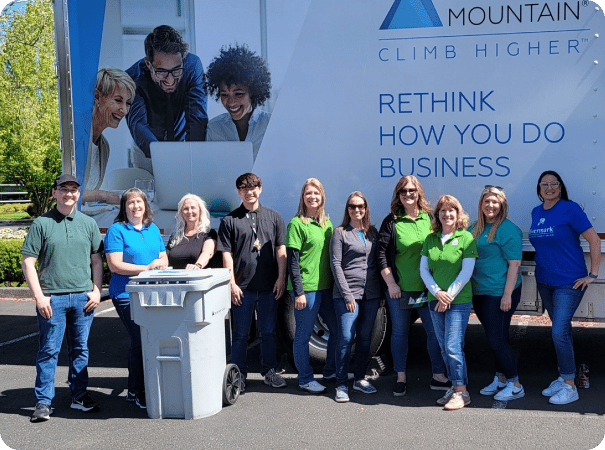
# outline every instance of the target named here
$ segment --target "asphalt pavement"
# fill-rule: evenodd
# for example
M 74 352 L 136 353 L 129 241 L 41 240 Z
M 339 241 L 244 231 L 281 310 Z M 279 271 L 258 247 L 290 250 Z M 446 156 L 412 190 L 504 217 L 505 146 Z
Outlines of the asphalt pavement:
M 564 406 L 551 406 L 541 392 L 556 376 L 556 361 L 549 327 L 517 316 L 510 336 L 518 357 L 520 377 L 526 392 L 525 398 L 504 403 L 479 394 L 479 390 L 491 381 L 494 372 L 491 353 L 480 325 L 473 321 L 466 332 L 466 349 L 472 404 L 460 411 L 448 412 L 434 404 L 441 392 L 429 390 L 430 369 L 424 332 L 420 323 L 412 325 L 408 363 L 408 394 L 402 397 L 392 397 L 391 390 L 396 377 L 392 371 L 372 381 L 379 393 L 370 395 L 350 391 L 351 402 L 341 405 L 334 401 L 334 384 L 329 384 L 326 394 L 310 395 L 297 390 L 296 374 L 284 355 L 280 366 L 288 383 L 287 388 L 275 389 L 265 385 L 259 374 L 259 347 L 257 342 L 251 344 L 249 351 L 249 375 L 246 391 L 235 404 L 208 418 L 195 420 L 171 419 L 150 420 L 144 411 L 125 400 L 127 376 L 126 362 L 128 336 L 111 303 L 102 303 L 93 322 L 90 338 L 89 391 L 102 407 L 99 413 L 84 413 L 70 409 L 70 392 L 66 382 L 67 373 L 65 348 L 60 355 L 56 381 L 55 410 L 49 421 L 33 424 L 29 422 L 35 401 L 33 390 L 37 344 L 37 328 L 33 301 L 0 299 L 0 435 L 3 442 L 11 449 L 92 449 L 131 450 L 224 448 L 241 449 L 321 448 L 330 449 L 412 448 L 416 450 L 449 449 L 593 449 L 605 438 L 605 330 L 601 324 L 575 323 L 574 334 L 577 362 L 589 364 L 591 388 L 580 390 L 580 400 Z

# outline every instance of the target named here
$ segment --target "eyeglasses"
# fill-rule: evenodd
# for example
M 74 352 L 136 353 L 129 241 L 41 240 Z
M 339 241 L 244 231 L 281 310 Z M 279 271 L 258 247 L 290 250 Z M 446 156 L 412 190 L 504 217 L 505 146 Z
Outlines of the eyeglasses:
M 404 196 L 416 194 L 417 193 L 417 189 L 401 189 L 398 191 L 398 195 L 404 195 Z
M 539 185 L 542 189 L 546 189 L 550 187 L 551 189 L 555 189 L 559 187 L 560 187 L 561 183 L 557 181 L 549 183 L 544 182 L 539 184 Z
M 347 208 L 353 210 L 365 210 L 366 208 L 366 206 L 365 205 L 361 205 L 347 204 Z
M 169 74 L 171 74 L 173 78 L 179 78 L 183 73 L 183 67 L 180 67 L 169 70 L 163 69 L 156 69 L 152 64 L 151 66 L 156 76 L 161 79 L 165 79 L 167 78 Z
M 79 192 L 79 188 L 74 188 L 70 189 L 62 187 L 59 187 L 57 190 L 62 194 L 68 194 L 66 193 L 75 194 Z

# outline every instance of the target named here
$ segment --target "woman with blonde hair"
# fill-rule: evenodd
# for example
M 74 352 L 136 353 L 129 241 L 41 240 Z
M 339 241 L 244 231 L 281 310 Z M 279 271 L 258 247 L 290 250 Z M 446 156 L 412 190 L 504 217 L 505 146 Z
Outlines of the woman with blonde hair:
M 371 224 L 369 207 L 366 197 L 359 191 L 354 191 L 347 198 L 343 220 L 340 226 L 336 228 L 332 237 L 330 249 L 332 271 L 335 279 L 333 295 L 338 327 L 338 339 L 336 356 L 337 370 L 336 401 L 341 403 L 349 401 L 347 384 L 349 363 L 353 341 L 356 343 L 355 360 L 356 358 L 353 389 L 366 394 L 376 393 L 376 389 L 365 378 L 369 357 L 372 330 L 381 300 L 380 279 L 376 257 L 377 230 Z
M 100 189 L 103 181 L 110 153 L 109 143 L 101 133 L 107 128 L 117 128 L 122 119 L 128 114 L 132 101 L 135 95 L 135 83 L 127 73 L 120 69 L 112 67 L 99 69 L 97 75 L 89 146 L 82 198 L 82 204 L 97 202 L 117 205 L 120 201 L 120 195 L 115 192 Z
M 201 269 L 207 266 L 215 254 L 216 248 L 217 232 L 210 227 L 210 216 L 205 201 L 195 194 L 186 194 L 178 203 L 176 218 L 176 228 L 169 238 L 167 249 L 169 264 L 173 269 Z
M 458 410 L 471 403 L 470 396 L 466 388 L 467 382 L 467 369 L 464 352 L 464 337 L 471 310 L 472 292 L 470 281 L 477 256 L 477 248 L 472 234 L 467 230 L 469 219 L 458 199 L 450 195 L 441 195 L 435 207 L 432 228 L 433 232 L 426 237 L 422 249 L 420 267 L 421 276 L 428 290 L 429 308 L 434 328 L 452 386 L 437 403 L 444 406 L 446 410 Z
M 297 214 L 288 224 L 286 240 L 289 279 L 288 286 L 294 306 L 296 328 L 293 346 L 294 361 L 298 372 L 299 389 L 312 393 L 322 393 L 326 388 L 315 380 L 310 362 L 309 343 L 318 312 L 329 329 L 329 334 L 326 361 L 323 372 L 325 380 L 336 378 L 335 354 L 337 335 L 337 328 L 332 293 L 332 275 L 330 267 L 329 249 L 333 226 L 325 212 L 325 191 L 320 181 L 315 178 L 308 178 L 302 186 Z
M 408 340 L 412 310 L 416 309 L 420 317 L 427 336 L 427 349 L 431 362 L 433 375 L 429 387 L 434 390 L 447 390 L 451 385 L 446 375 L 446 370 L 439 345 L 433 327 L 431 317 L 426 300 L 426 295 L 422 295 L 426 288 L 420 274 L 420 262 L 422 246 L 426 237 L 431 233 L 431 218 L 432 210 L 418 178 L 413 175 L 408 175 L 401 178 L 395 186 L 391 201 L 391 212 L 382 223 L 377 244 L 379 265 L 382 277 L 387 287 L 386 292 L 392 326 L 391 347 L 394 368 L 397 373 L 397 378 L 393 390 L 394 397 L 406 395 L 407 387 L 406 367 L 408 350 Z M 417 298 L 422 298 L 421 303 L 416 303 Z
M 511 319 L 520 301 L 521 293 L 521 276 L 519 272 L 522 258 L 522 230 L 508 219 L 508 205 L 505 193 L 502 188 L 494 186 L 485 186 L 480 196 L 478 208 L 478 219 L 469 229 L 475 240 L 478 249 L 478 253 L 472 278 L 472 302 L 474 310 L 483 326 L 489 343 L 493 351 L 496 363 L 496 374 L 492 382 L 479 392 L 483 395 L 493 396 L 496 401 L 507 401 L 523 397 L 525 393 L 518 376 L 516 357 L 509 342 L 509 331 Z

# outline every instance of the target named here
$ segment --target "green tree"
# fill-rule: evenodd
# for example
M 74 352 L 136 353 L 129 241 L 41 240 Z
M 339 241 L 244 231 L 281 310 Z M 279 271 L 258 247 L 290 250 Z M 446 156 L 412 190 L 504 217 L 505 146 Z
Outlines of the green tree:
M 60 129 L 59 124 L 57 83 L 55 72 L 55 44 L 52 0 L 28 0 L 23 7 L 5 12 L 0 19 L 0 176 L 5 182 L 19 184 L 27 191 L 33 204 L 33 214 L 37 216 L 51 208 L 50 189 L 54 180 L 61 170 L 61 160 L 59 142 Z

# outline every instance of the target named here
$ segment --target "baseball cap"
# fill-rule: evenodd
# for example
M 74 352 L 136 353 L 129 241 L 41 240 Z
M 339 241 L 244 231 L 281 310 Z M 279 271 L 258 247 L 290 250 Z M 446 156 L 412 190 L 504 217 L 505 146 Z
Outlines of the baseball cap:
M 78 185 L 79 188 L 80 184 L 77 179 L 77 178 L 69 174 L 63 174 L 59 176 L 58 176 L 55 181 L 54 186 L 55 187 L 59 186 L 65 183 L 70 182 L 74 183 Z

